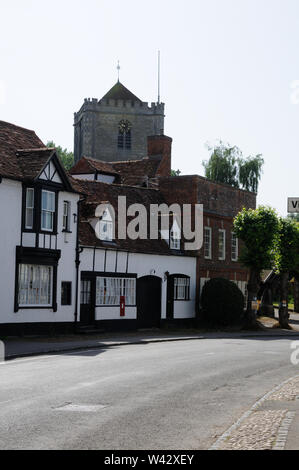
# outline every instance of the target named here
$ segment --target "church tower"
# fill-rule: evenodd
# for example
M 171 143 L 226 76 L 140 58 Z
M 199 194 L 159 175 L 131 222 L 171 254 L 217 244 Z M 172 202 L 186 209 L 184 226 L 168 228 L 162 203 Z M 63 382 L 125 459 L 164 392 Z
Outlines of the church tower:
M 85 99 L 81 108 L 74 116 L 74 149 L 75 163 L 83 156 L 109 162 L 135 160 L 142 159 L 148 155 L 147 137 L 155 135 L 162 135 L 164 131 L 164 104 L 143 102 L 118 81 L 102 99 Z

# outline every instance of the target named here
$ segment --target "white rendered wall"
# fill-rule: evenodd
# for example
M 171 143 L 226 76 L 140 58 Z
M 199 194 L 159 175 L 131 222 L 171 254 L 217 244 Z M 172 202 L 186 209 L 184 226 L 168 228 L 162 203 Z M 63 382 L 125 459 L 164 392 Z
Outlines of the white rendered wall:
M 16 322 L 17 317 L 14 311 L 15 266 L 15 260 L 16 246 L 20 245 L 21 229 L 22 184 L 8 179 L 3 179 L 0 185 L 0 218 L 1 222 L 0 231 L 0 317 L 0 323 Z
M 16 246 L 21 245 L 21 221 L 22 199 L 22 184 L 4 179 L 0 186 L 0 215 L 2 223 L 0 229 L 0 297 L 1 301 L 0 314 L 0 323 L 20 323 L 43 322 L 74 322 L 76 275 L 75 265 L 76 231 L 77 227 L 72 214 L 77 212 L 77 205 L 78 195 L 61 191 L 58 196 L 58 224 L 57 249 L 61 251 L 61 257 L 59 261 L 57 272 L 57 313 L 50 309 L 39 308 L 35 309 L 24 309 L 20 308 L 18 312 L 14 313 Z M 72 306 L 61 306 L 61 281 L 72 281 Z M 70 201 L 70 229 L 71 233 L 62 232 L 63 201 Z M 35 234 L 27 233 L 23 235 L 23 246 L 30 247 L 35 247 Z M 46 236 L 46 248 L 50 248 L 50 236 Z M 55 236 L 52 235 L 51 249 L 56 249 L 54 242 Z M 42 234 L 39 239 L 44 239 Z
M 195 318 L 196 280 L 196 258 L 177 256 L 172 256 L 149 254 L 130 253 L 128 258 L 128 253 L 119 252 L 116 259 L 116 251 L 106 251 L 106 270 L 105 267 L 105 250 L 97 249 L 94 256 L 94 250 L 86 247 L 81 255 L 80 271 L 93 271 L 93 260 L 95 260 L 95 267 L 94 271 L 104 273 L 120 273 L 137 274 L 137 278 L 152 275 L 162 278 L 162 304 L 161 315 L 162 319 L 166 319 L 167 282 L 165 273 L 174 274 L 183 274 L 190 277 L 190 301 L 186 301 L 174 302 L 174 319 Z M 137 313 L 137 309 L 133 307 L 126 307 L 126 317 L 120 317 L 120 311 L 119 307 L 96 307 L 96 320 L 115 320 L 136 319 Z M 128 269 L 126 269 L 128 263 Z

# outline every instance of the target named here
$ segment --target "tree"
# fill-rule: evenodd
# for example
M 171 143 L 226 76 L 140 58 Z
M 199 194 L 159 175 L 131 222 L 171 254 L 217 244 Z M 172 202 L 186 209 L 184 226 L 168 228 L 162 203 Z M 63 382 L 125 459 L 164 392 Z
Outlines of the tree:
M 208 149 L 211 153 L 210 159 L 208 161 L 204 161 L 203 165 L 205 169 L 205 176 L 209 179 L 214 181 L 228 184 L 234 187 L 239 187 L 238 174 L 238 162 L 241 155 L 241 151 L 236 147 L 226 147 L 221 140 L 218 145 L 213 148 L 209 146 Z
M 258 187 L 262 172 L 262 168 L 264 163 L 264 161 L 261 155 L 258 155 L 254 157 L 249 157 L 246 159 L 239 159 L 239 176 L 240 188 L 256 193 L 258 192 Z
M 62 149 L 62 147 L 60 146 L 56 146 L 54 142 L 52 141 L 48 141 L 47 143 L 47 147 L 51 148 L 55 148 L 58 155 L 64 167 L 67 171 L 71 169 L 74 164 L 74 156 L 73 152 L 70 152 L 66 149 Z
M 247 322 L 252 327 L 256 322 L 256 312 L 252 307 L 252 301 L 257 299 L 261 276 L 262 269 L 271 269 L 274 264 L 275 245 L 279 226 L 278 216 L 274 210 L 268 207 L 261 206 L 257 209 L 244 209 L 234 218 L 234 231 L 237 237 L 244 242 L 244 246 L 240 256 L 240 261 L 251 270 L 248 285 Z
M 181 173 L 182 172 L 178 169 L 176 170 L 171 170 L 171 176 L 179 176 Z
M 258 189 L 258 185 L 261 178 L 264 161 L 260 154 L 253 157 L 243 158 L 242 151 L 236 146 L 233 147 L 228 144 L 226 146 L 221 140 L 215 147 L 207 146 L 211 154 L 208 161 L 203 161 L 203 165 L 205 169 L 205 175 L 207 178 L 217 182 L 229 184 L 233 187 L 244 189 L 253 192 L 257 193 Z
M 275 262 L 276 270 L 280 275 L 280 296 L 279 319 L 280 324 L 282 328 L 286 328 L 289 326 L 288 299 L 288 285 L 290 272 L 299 270 L 299 225 L 294 221 L 288 218 L 286 219 L 280 218 L 279 223 L 278 237 L 276 243 Z
M 288 218 L 297 222 L 299 222 L 299 213 L 291 213 L 293 214 L 289 214 L 288 217 Z

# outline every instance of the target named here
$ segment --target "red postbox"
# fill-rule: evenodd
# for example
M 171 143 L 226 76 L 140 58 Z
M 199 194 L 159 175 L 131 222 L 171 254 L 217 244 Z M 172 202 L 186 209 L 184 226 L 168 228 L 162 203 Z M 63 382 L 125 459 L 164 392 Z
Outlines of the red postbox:
M 120 317 L 125 317 L 125 296 L 120 296 Z

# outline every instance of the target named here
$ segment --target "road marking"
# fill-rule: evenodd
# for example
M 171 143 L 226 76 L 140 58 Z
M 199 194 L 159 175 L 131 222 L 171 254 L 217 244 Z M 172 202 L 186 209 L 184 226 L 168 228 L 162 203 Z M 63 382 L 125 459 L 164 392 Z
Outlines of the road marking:
M 67 403 L 67 404 L 54 408 L 54 411 L 66 411 L 75 412 L 94 413 L 100 411 L 106 408 L 107 408 L 108 405 L 95 405 L 79 404 Z

